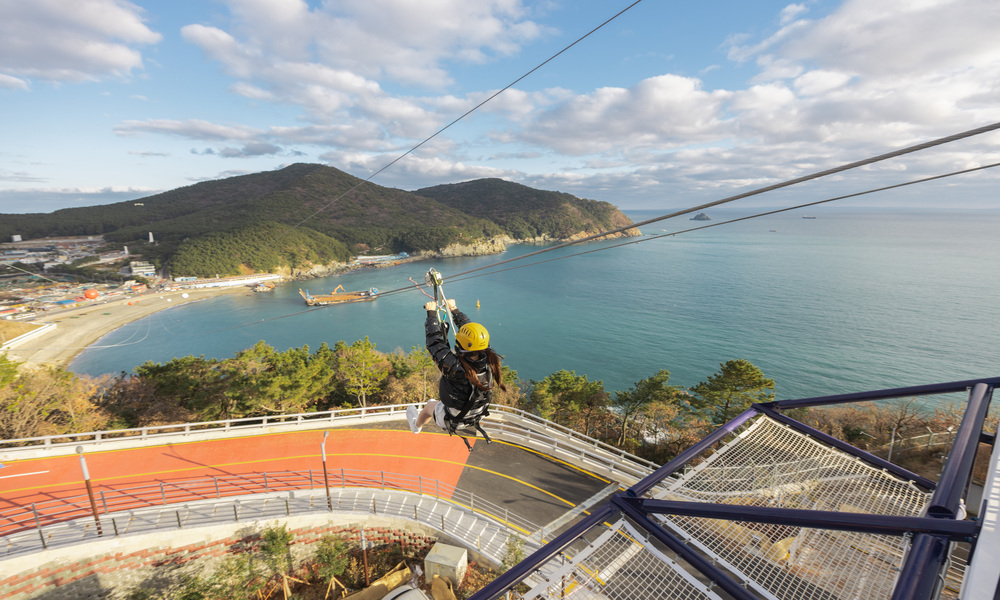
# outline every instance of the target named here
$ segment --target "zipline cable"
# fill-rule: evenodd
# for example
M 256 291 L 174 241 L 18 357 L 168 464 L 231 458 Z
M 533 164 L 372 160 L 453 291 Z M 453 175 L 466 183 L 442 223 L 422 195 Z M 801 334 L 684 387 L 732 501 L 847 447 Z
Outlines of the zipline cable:
M 626 12 L 641 2 L 643 0 L 636 0 L 629 5 L 608 19 L 557 52 L 501 89 L 497 91 L 414 146 L 347 190 L 313 213 L 295 225 L 296 228 L 325 210 L 365 183 L 369 182 L 375 177 L 442 133 L 501 94 L 526 78 Z
M 577 253 L 487 272 L 476 275 L 471 274 L 527 257 L 562 248 L 572 244 L 563 244 L 513 259 L 499 262 L 491 265 L 454 274 L 447 280 L 456 282 L 532 266 L 643 242 L 719 226 L 846 199 L 909 186 L 988 169 L 1000 166 L 1000 162 L 985 165 L 868 190 L 764 212 L 729 220 L 630 241 Z M 317 307 L 309 309 L 212 331 L 207 333 L 216 333 L 299 315 L 321 309 Z M 408 291 L 418 290 L 432 298 L 421 288 L 417 282 L 410 278 L 413 285 L 379 293 L 380 297 Z M 656 218 L 630 227 L 635 227 L 664 219 Z
M 774 210 L 764 212 L 673 232 L 650 236 L 617 244 L 558 257 L 473 275 L 463 276 L 472 271 L 453 275 L 450 281 L 456 282 L 513 270 L 545 263 L 640 243 L 734 223 L 831 202 L 899 188 L 1000 166 L 999 162 L 982 166 L 883 187 Z M 398 290 L 392 290 L 385 293 L 391 293 Z M 397 291 L 405 291 L 404 287 Z
M 886 160 L 944 144 L 1000 129 L 1000 122 L 992 124 L 897 150 L 859 161 L 803 176 L 768 186 L 752 190 L 707 203 L 611 230 L 602 232 L 576 240 L 571 241 L 489 265 L 463 272 L 452 277 L 492 268 L 504 264 L 517 261 L 548 252 L 638 227 L 728 203 L 738 200 L 791 186 Z

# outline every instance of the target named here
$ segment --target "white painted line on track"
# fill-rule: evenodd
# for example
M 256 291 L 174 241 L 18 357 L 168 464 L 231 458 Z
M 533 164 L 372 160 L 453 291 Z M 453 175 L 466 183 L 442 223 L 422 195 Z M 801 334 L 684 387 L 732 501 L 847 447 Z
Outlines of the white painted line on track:
M 33 475 L 42 474 L 48 473 L 50 471 L 38 471 L 40 472 L 25 473 L 13 475 L 4 476 L 0 476 L 0 479 L 3 479 L 16 477 Z

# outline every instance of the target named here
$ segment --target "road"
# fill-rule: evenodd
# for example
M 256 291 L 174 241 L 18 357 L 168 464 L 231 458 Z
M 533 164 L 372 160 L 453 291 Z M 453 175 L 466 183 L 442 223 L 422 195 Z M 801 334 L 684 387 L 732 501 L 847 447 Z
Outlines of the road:
M 441 495 L 447 497 L 454 486 L 466 490 L 537 524 L 546 524 L 608 486 L 608 480 L 518 446 L 497 441 L 490 445 L 476 440 L 471 454 L 459 438 L 427 430 L 417 436 L 395 423 L 362 428 L 331 428 L 326 443 L 326 460 L 332 486 L 340 485 L 340 470 L 354 474 L 347 477 L 347 484 L 372 484 L 381 472 L 413 475 L 440 482 Z M 213 496 L 204 490 L 206 480 L 240 481 L 238 490 L 221 495 L 258 492 L 267 484 L 273 492 L 280 483 L 277 473 L 313 471 L 316 481 L 311 486 L 301 477 L 293 487 L 321 487 L 323 460 L 321 452 L 324 430 L 259 435 L 233 435 L 210 441 L 188 442 L 177 441 L 153 447 L 86 452 L 85 457 L 95 495 L 108 494 L 123 497 L 121 490 L 160 484 L 168 485 L 170 503 Z M 0 472 L 0 516 L 0 532 L 22 529 L 33 503 L 40 507 L 44 524 L 89 514 L 89 504 L 79 501 L 86 493 L 79 456 L 73 455 L 8 462 Z M 79 499 L 73 510 L 56 515 L 57 500 L 74 497 Z M 135 493 L 134 506 L 118 506 L 112 510 L 160 503 L 160 498 L 140 500 Z M 196 478 L 203 482 L 201 493 L 190 482 Z M 270 475 L 270 484 L 263 483 L 262 472 Z

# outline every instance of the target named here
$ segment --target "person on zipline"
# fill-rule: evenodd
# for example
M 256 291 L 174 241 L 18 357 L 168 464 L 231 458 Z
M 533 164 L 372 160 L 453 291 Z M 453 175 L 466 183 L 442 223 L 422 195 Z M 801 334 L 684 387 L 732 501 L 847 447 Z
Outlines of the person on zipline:
M 436 302 L 428 302 L 424 305 L 427 315 L 425 324 L 426 346 L 435 364 L 442 373 L 439 383 L 438 399 L 430 399 L 419 412 L 412 406 L 407 408 L 407 419 L 411 430 L 417 434 L 433 416 L 435 423 L 450 434 L 454 434 L 459 426 L 466 425 L 473 427 L 489 439 L 479 426 L 479 421 L 487 414 L 493 391 L 496 387 L 506 391 L 502 378 L 499 355 L 489 346 L 489 334 L 485 327 L 472 321 L 457 308 L 454 300 L 448 300 L 447 304 L 455 325 L 459 329 L 455 336 L 455 352 L 449 346 L 445 329 L 439 319 Z

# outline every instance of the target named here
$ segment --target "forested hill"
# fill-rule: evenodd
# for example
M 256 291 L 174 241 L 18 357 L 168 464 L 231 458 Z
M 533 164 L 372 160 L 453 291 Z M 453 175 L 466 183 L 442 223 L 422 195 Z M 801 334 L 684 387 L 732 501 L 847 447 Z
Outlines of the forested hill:
M 495 178 L 489 178 L 454 184 L 442 185 L 416 190 L 415 194 L 431 198 L 471 216 L 487 219 L 502 227 L 507 234 L 516 239 L 530 239 L 545 236 L 562 239 L 581 233 L 591 234 L 632 225 L 631 221 L 613 205 L 607 202 L 579 198 L 566 193 L 540 190 Z
M 66 209 L 47 214 L 0 214 L 0 240 L 19 233 L 24 240 L 52 236 L 104 235 L 111 244 L 124 245 L 159 264 L 169 264 L 175 259 L 188 267 L 199 264 L 201 253 L 214 252 L 213 267 L 190 274 L 217 274 L 222 267 L 218 260 L 220 253 L 230 253 L 227 262 L 255 270 L 261 251 L 269 256 L 262 263 L 295 266 L 315 259 L 344 261 L 350 253 L 437 250 L 458 241 L 467 243 L 506 234 L 518 240 L 546 236 L 562 239 L 586 230 L 610 228 L 611 223 L 629 223 L 626 217 L 609 204 L 575 198 L 567 194 L 540 191 L 494 179 L 425 189 L 415 193 L 375 185 L 328 166 L 299 163 L 277 170 L 199 183 L 136 200 L 100 206 Z M 277 228 L 275 224 L 294 227 L 304 233 L 292 242 L 282 235 L 282 248 L 271 248 L 261 229 Z M 151 231 L 157 243 L 146 243 Z

